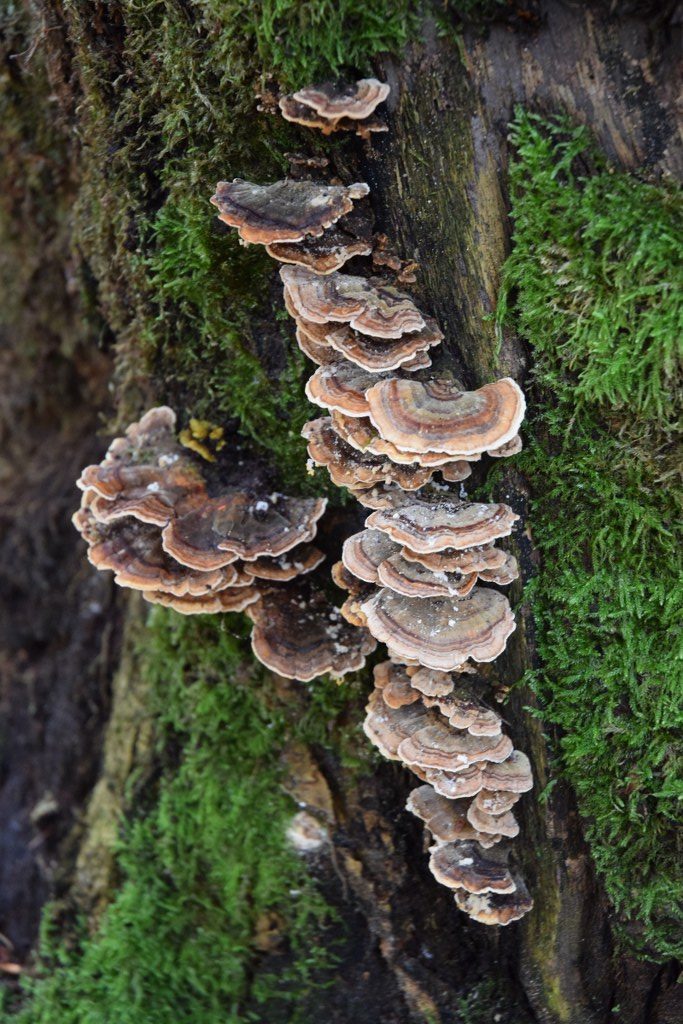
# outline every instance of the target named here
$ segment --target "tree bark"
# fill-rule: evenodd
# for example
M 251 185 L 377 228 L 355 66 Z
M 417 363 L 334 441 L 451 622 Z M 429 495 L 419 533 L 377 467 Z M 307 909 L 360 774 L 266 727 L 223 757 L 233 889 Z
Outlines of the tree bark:
M 347 146 L 336 155 L 338 173 L 369 182 L 377 222 L 397 253 L 420 264 L 413 292 L 422 307 L 436 317 L 447 336 L 438 362 L 472 387 L 507 373 L 525 382 L 531 355 L 510 332 L 498 340 L 492 318 L 510 236 L 506 187 L 507 127 L 517 102 L 545 114 L 562 110 L 591 127 L 607 157 L 624 170 L 645 167 L 651 175 L 680 174 L 683 157 L 675 135 L 674 92 L 669 74 L 675 49 L 668 9 L 610 13 L 610 5 L 542 1 L 530 28 L 494 24 L 486 34 L 466 33 L 460 45 L 439 38 L 432 22 L 405 58 L 378 60 L 377 75 L 390 83 L 389 132 L 368 145 Z M 11 737 L 4 750 L 0 813 L 5 828 L 0 847 L 0 924 L 21 959 L 36 939 L 40 905 L 59 888 L 60 864 L 68 865 L 72 893 L 95 919 L 114 882 L 108 821 L 123 804 L 126 778 L 150 756 L 143 694 L 130 690 L 130 642 L 121 638 L 121 600 L 106 580 L 87 570 L 68 523 L 79 466 L 99 456 L 102 443 L 90 441 L 106 399 L 104 387 L 112 365 L 101 357 L 57 356 L 43 337 L 42 349 L 65 370 L 57 382 L 47 370 L 34 378 L 24 364 L 12 368 L 11 385 L 28 393 L 21 410 L 2 410 L 6 436 L 19 426 L 33 437 L 30 446 L 9 451 L 9 498 L 1 509 L 5 523 L 3 597 L 9 613 L 0 635 L 3 732 Z M 327 1008 L 331 1021 L 357 1021 L 376 990 L 395 1002 L 380 1020 L 456 1022 L 463 979 L 489 973 L 510 993 L 516 1021 L 550 1024 L 669 1024 L 678 1015 L 672 967 L 638 963 L 614 951 L 608 902 L 594 870 L 571 789 L 561 781 L 544 804 L 537 799 L 549 780 L 548 750 L 541 725 L 522 710 L 534 696 L 517 690 L 506 710 L 515 744 L 533 758 L 535 791 L 523 800 L 517 848 L 535 900 L 535 911 L 519 925 L 497 931 L 468 923 L 428 872 L 421 827 L 402 811 L 412 780 L 391 764 L 357 784 L 323 747 L 296 753 L 319 782 L 318 798 L 334 821 L 334 858 L 321 869 L 321 881 L 357 938 L 344 948 L 339 977 L 356 987 L 357 1002 L 341 1016 L 332 990 Z M 534 662 L 534 625 L 522 594 L 538 563 L 527 506 L 531 486 L 512 466 L 506 471 L 500 491 L 529 527 L 517 542 L 524 578 L 511 590 L 520 623 L 507 652 L 492 668 L 491 681 L 507 688 Z M 64 20 L 49 49 L 70 66 L 71 50 L 97 43 L 71 37 Z M 62 282 L 45 297 L 57 319 L 70 300 Z M 15 322 L 4 339 L 9 361 L 18 347 Z M 139 612 L 128 610 L 129 632 Z

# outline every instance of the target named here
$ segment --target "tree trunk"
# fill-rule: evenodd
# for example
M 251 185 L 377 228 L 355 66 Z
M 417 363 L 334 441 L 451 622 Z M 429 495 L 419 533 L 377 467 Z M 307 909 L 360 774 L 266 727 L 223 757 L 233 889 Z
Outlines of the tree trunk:
M 149 765 L 151 748 L 144 693 L 132 686 L 131 641 L 142 612 L 87 566 L 67 520 L 77 500 L 73 484 L 80 466 L 98 457 L 104 444 L 92 437 L 103 409 L 113 361 L 94 347 L 95 332 L 108 341 L 121 327 L 104 302 L 84 333 L 68 287 L 69 241 L 68 210 L 79 185 L 76 146 L 68 139 L 44 152 L 28 132 L 4 173 L 15 225 L 32 152 L 48 163 L 59 215 L 46 240 L 39 225 L 28 224 L 22 259 L 30 315 L 13 312 L 2 334 L 9 384 L 2 415 L 5 481 L 2 583 L 6 615 L 0 631 L 3 757 L 0 803 L 0 926 L 22 961 L 36 940 L 41 904 L 66 890 L 96 919 L 115 883 L 112 824 L 131 774 Z M 592 129 L 609 160 L 626 170 L 644 167 L 653 175 L 680 173 L 682 155 L 674 134 L 673 88 L 668 76 L 675 50 L 667 12 L 637 9 L 613 15 L 609 3 L 577 4 L 545 0 L 526 27 L 522 18 L 448 40 L 427 20 L 423 37 L 402 57 L 377 59 L 376 72 L 391 85 L 388 132 L 369 145 L 352 143 L 335 150 L 336 169 L 344 179 L 369 181 L 378 230 L 385 231 L 395 252 L 420 264 L 413 292 L 420 306 L 436 317 L 447 336 L 438 362 L 471 387 L 507 373 L 524 383 L 531 355 L 509 332 L 499 343 L 492 317 L 509 242 L 506 129 L 518 102 L 544 114 L 563 110 Z M 458 999 L 466 978 L 494 977 L 511 998 L 508 1020 L 554 1024 L 666 1024 L 677 1018 L 672 966 L 642 963 L 614 950 L 609 904 L 594 869 L 571 789 L 561 781 L 543 803 L 538 798 L 550 778 L 546 737 L 539 721 L 524 712 L 534 696 L 516 689 L 506 710 L 515 746 L 528 752 L 535 768 L 536 790 L 522 801 L 518 851 L 536 903 L 533 913 L 511 929 L 489 929 L 468 923 L 427 871 L 422 830 L 402 809 L 412 783 L 406 772 L 388 764 L 358 782 L 323 748 L 288 751 L 295 795 L 302 775 L 318 779 L 318 798 L 334 816 L 334 854 L 320 870 L 320 882 L 351 931 L 338 972 L 357 1000 L 342 1013 L 334 986 L 324 1010 L 333 1021 L 376 1019 L 389 1022 L 466 1020 Z M 79 132 L 89 128 L 79 124 L 78 54 L 100 44 L 96 4 L 89 29 L 58 3 L 38 3 L 51 89 Z M 518 603 L 537 563 L 526 504 L 532 487 L 511 462 L 499 489 L 529 527 L 517 542 L 523 576 L 510 595 Z M 534 663 L 534 623 L 523 603 L 511 644 L 492 670 L 491 681 L 509 687 Z M 30 98 L 33 67 L 7 59 L 7 73 Z M 124 14 L 110 11 L 108 32 L 125 34 Z M 30 346 L 40 361 L 39 373 L 21 358 L 22 346 Z M 117 52 L 117 74 L 127 73 L 124 45 Z M 112 225 L 112 263 L 121 243 Z M 103 78 L 96 85 L 104 97 L 111 82 Z M 89 267 L 97 293 L 99 268 Z

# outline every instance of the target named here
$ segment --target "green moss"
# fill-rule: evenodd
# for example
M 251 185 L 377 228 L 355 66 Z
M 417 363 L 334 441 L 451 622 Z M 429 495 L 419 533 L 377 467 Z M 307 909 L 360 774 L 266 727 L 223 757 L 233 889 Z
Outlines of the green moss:
M 680 708 L 682 595 L 680 585 L 680 548 L 674 536 L 681 497 L 668 440 L 672 417 L 676 346 L 680 344 L 680 290 L 675 279 L 682 212 L 680 192 L 669 182 L 655 186 L 609 168 L 595 152 L 587 131 L 519 112 L 511 130 L 515 154 L 510 169 L 514 229 L 513 250 L 506 266 L 499 316 L 508 318 L 532 346 L 537 390 L 532 396 L 532 441 L 521 463 L 534 487 L 530 521 L 544 563 L 530 590 L 536 617 L 540 668 L 528 678 L 541 700 L 544 720 L 559 726 L 558 765 L 574 783 L 597 867 L 637 949 L 660 958 L 680 951 L 681 853 L 676 828 L 683 793 Z
M 305 866 L 287 847 L 283 831 L 296 806 L 279 788 L 279 753 L 289 733 L 286 707 L 272 704 L 272 686 L 262 669 L 248 667 L 247 645 L 217 618 L 186 619 L 157 610 L 144 640 L 144 672 L 155 690 L 151 711 L 157 718 L 163 770 L 158 789 L 142 797 L 147 809 L 124 826 L 119 859 L 123 882 L 95 937 L 70 952 L 60 951 L 61 970 L 47 959 L 31 1003 L 18 1020 L 56 1024 L 142 1020 L 148 1024 L 242 1022 L 258 1019 L 266 1007 L 268 1019 L 298 1021 L 332 957 L 321 940 L 321 929 L 329 913 Z M 253 947 L 254 932 L 264 915 L 281 922 L 282 946 L 275 957 L 266 958 Z M 319 733 L 331 719 L 328 701 L 319 699 L 298 729 L 303 737 Z

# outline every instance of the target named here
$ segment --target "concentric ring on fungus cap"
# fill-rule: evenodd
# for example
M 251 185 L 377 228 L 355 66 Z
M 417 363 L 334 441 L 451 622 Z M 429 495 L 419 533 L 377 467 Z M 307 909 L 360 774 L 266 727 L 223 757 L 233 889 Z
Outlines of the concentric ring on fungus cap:
M 356 183 L 349 186 L 334 185 L 304 181 L 284 180 L 268 185 L 259 185 L 238 178 L 230 182 L 220 181 L 210 202 L 218 208 L 220 220 L 237 230 L 244 242 L 266 245 L 270 243 L 298 242 L 309 236 L 319 236 L 353 208 L 353 201 L 369 194 L 369 187 L 364 183 Z
M 449 672 L 469 659 L 481 662 L 493 661 L 505 648 L 507 639 L 515 628 L 514 616 L 506 597 L 495 590 L 475 588 L 469 596 L 461 599 L 439 598 L 407 598 L 385 588 L 362 604 L 362 610 L 366 616 L 369 630 L 379 641 L 388 644 L 400 655 L 417 661 L 423 666 Z
M 472 392 L 462 391 L 458 385 L 448 380 L 435 380 L 424 382 L 394 378 L 379 382 L 366 393 L 370 418 L 382 436 L 400 448 L 412 451 L 443 451 L 464 457 L 500 447 L 516 436 L 525 413 L 524 394 L 513 379 L 503 378 Z
M 320 324 L 331 322 L 347 323 L 354 329 L 377 338 L 399 338 L 404 334 L 425 329 L 426 321 L 410 297 L 392 286 L 370 279 L 338 273 L 320 276 L 302 267 L 284 266 L 279 272 L 286 289 L 288 301 L 298 317 Z
M 492 504 L 445 501 L 414 500 L 409 501 L 394 509 L 380 509 L 371 514 L 365 525 L 386 532 L 393 540 L 418 554 L 428 554 L 449 548 L 462 549 L 483 545 L 510 534 L 514 524 L 520 517 L 505 504 Z

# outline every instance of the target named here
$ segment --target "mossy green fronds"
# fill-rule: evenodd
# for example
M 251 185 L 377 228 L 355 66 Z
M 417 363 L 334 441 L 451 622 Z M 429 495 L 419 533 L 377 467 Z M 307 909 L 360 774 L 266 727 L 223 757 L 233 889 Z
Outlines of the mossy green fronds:
M 536 382 L 530 426 L 536 437 L 518 463 L 532 484 L 530 523 L 543 566 L 528 590 L 534 607 L 540 667 L 528 677 L 541 701 L 543 719 L 560 727 L 560 763 L 576 789 L 595 861 L 632 942 L 646 955 L 658 957 L 679 954 L 683 897 L 679 821 L 682 784 L 681 623 L 683 619 L 680 542 L 676 537 L 681 497 L 669 444 L 674 398 L 674 362 L 680 339 L 680 298 L 672 294 L 673 242 L 681 226 L 681 193 L 669 182 L 656 187 L 607 167 L 593 148 L 587 130 L 571 128 L 564 119 L 548 123 L 520 110 L 511 130 L 516 149 L 510 171 L 514 236 L 499 311 L 529 342 L 534 357 Z
M 266 672 L 249 666 L 245 643 L 233 633 L 234 617 L 184 619 L 172 613 L 155 610 L 142 650 L 143 670 L 155 693 L 150 713 L 157 716 L 162 775 L 141 797 L 137 815 L 123 827 L 119 856 L 122 883 L 96 934 L 73 953 L 57 947 L 60 969 L 47 961 L 30 1003 L 17 1019 L 28 1024 L 118 1024 L 122 1021 L 143 1020 L 148 1024 L 238 1024 L 262 1018 L 258 1007 L 267 1007 L 278 1018 L 297 1021 L 333 955 L 319 939 L 329 912 L 305 865 L 287 846 L 284 830 L 296 807 L 279 786 L 279 753 L 285 741 L 285 714 L 268 700 Z M 269 959 L 253 940 L 263 918 L 280 921 L 281 943 Z

